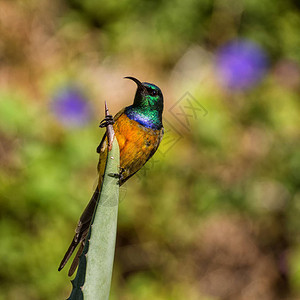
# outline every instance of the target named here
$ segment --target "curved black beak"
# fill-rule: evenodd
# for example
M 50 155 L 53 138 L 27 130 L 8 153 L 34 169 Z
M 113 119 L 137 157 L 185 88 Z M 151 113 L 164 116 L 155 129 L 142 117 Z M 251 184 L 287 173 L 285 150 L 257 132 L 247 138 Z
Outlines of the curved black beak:
M 138 88 L 139 88 L 144 91 L 146 91 L 146 89 L 142 83 L 137 79 L 133 77 L 127 76 L 128 77 L 124 77 L 124 79 L 129 79 L 133 81 L 137 84 Z

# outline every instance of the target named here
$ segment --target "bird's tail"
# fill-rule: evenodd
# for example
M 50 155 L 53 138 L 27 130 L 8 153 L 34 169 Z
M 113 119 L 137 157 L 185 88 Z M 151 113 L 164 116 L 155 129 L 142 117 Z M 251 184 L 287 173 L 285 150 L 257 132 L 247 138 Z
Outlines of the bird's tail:
M 78 244 L 81 243 L 80 247 L 77 252 L 69 271 L 68 275 L 72 277 L 72 275 L 76 269 L 79 262 L 79 258 L 83 250 L 86 236 L 88 232 L 89 228 L 93 215 L 98 200 L 99 192 L 99 188 L 97 187 L 92 197 L 84 211 L 81 216 L 77 225 L 73 239 L 60 264 L 58 270 L 59 271 L 64 267 L 69 259 L 72 255 Z

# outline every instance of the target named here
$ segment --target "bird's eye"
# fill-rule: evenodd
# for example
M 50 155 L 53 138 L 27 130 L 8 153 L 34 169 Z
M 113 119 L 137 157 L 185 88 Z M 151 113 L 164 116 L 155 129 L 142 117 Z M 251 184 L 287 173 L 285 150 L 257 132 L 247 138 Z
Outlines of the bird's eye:
M 156 90 L 152 90 L 151 93 L 152 97 L 153 96 L 157 95 L 157 91 Z

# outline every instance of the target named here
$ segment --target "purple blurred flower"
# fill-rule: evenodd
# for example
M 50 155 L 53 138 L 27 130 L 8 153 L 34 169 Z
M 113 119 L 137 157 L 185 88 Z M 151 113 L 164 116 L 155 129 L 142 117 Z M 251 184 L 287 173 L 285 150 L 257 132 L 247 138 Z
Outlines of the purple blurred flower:
M 91 116 L 91 110 L 89 104 L 87 100 L 81 91 L 76 87 L 72 86 L 68 86 L 58 91 L 53 98 L 52 107 L 53 112 L 57 118 L 64 126 L 69 127 L 77 127 L 82 126 L 88 122 Z
M 268 64 L 268 59 L 266 54 L 261 47 L 253 42 L 246 40 L 233 40 L 222 46 L 217 53 L 216 60 L 216 64 L 218 76 L 223 85 L 233 90 L 242 90 L 250 88 L 261 81 L 266 72 Z

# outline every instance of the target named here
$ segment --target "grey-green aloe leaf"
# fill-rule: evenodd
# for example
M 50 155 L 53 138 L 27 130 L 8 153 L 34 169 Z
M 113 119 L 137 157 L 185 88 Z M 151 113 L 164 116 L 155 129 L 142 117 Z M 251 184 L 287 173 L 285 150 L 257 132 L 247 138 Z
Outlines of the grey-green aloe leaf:
M 120 156 L 118 143 L 115 137 L 111 149 L 108 153 L 104 178 L 98 204 L 95 211 L 93 221 L 87 239 L 83 253 L 80 258 L 78 270 L 75 278 L 72 282 L 73 287 L 72 292 L 68 300 L 77 300 L 81 299 L 88 300 L 105 300 L 109 299 L 115 248 L 119 195 L 119 188 L 118 179 L 111 174 L 119 174 L 119 160 Z

